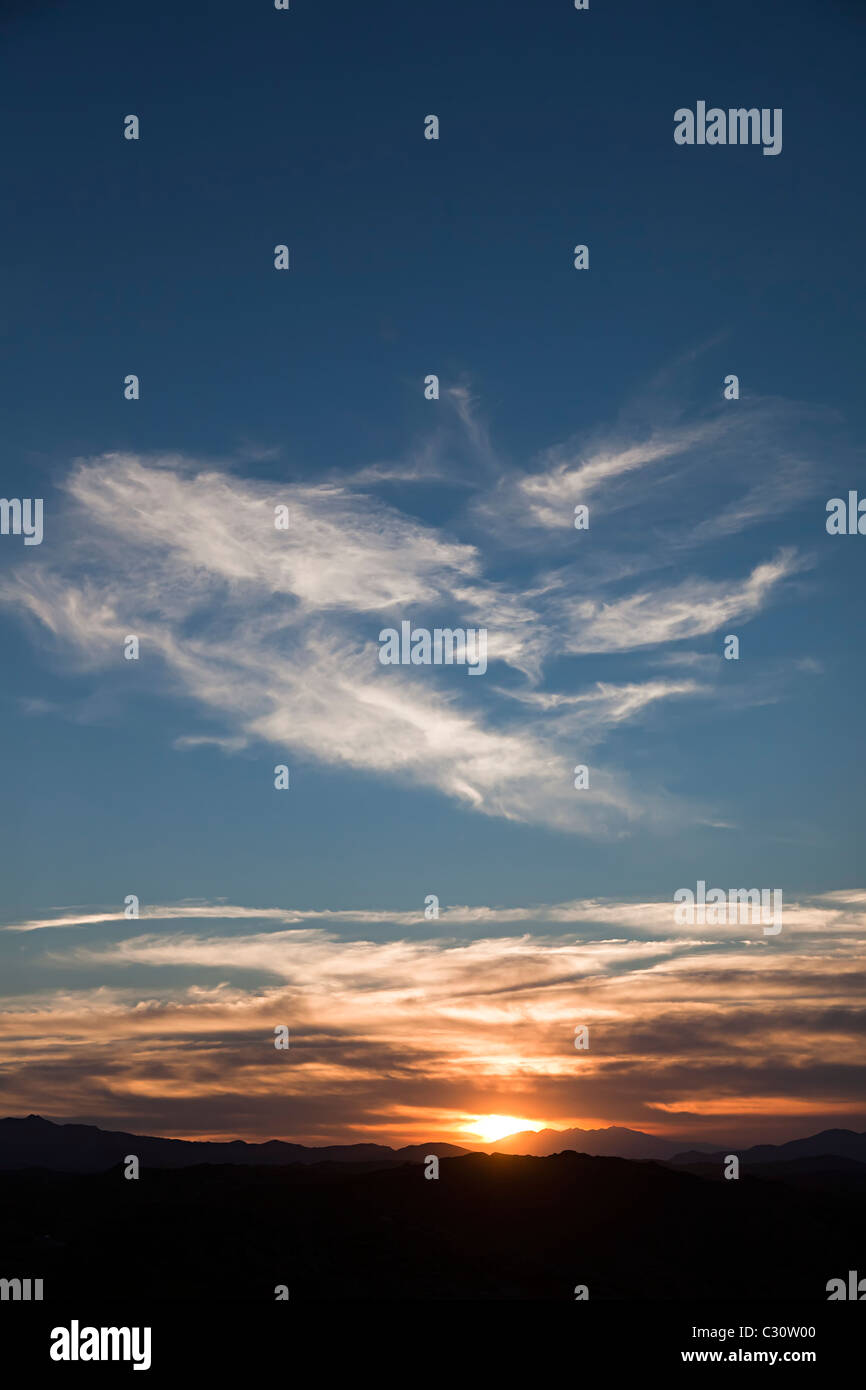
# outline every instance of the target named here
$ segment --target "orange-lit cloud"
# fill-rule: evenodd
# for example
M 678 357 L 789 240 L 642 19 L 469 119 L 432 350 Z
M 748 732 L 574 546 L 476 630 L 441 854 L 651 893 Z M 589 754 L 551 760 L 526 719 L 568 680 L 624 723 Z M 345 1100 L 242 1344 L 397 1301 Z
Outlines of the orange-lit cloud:
M 375 1135 L 385 1141 L 434 1137 L 465 1143 L 472 1117 L 521 1116 L 518 1127 L 618 1124 L 712 1138 L 783 1135 L 844 1123 L 864 1128 L 864 971 L 861 963 L 866 906 L 856 893 L 786 905 L 782 936 L 769 939 L 741 927 L 674 931 L 669 904 L 577 903 L 531 909 L 460 908 L 432 924 L 409 913 L 367 914 L 394 934 L 386 940 L 364 937 L 361 912 L 337 914 L 290 912 L 189 904 L 158 910 L 164 919 L 120 924 L 105 938 L 81 943 L 70 919 L 62 934 L 46 930 L 31 974 L 49 970 L 64 982 L 1 1001 L 0 1044 L 3 1107 L 9 1114 L 34 1111 L 145 1131 L 218 1137 L 286 1137 L 312 1143 Z M 289 1052 L 273 1049 L 274 1028 L 283 1023 L 292 1030 Z M 532 917 L 551 933 L 502 934 Z M 590 1027 L 590 1050 L 574 1049 L 574 1028 Z

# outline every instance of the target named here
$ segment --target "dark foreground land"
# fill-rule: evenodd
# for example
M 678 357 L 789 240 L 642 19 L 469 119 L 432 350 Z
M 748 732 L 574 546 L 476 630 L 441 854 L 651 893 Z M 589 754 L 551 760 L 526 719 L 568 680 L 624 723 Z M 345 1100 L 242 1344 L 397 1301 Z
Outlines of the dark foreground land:
M 124 1179 L 122 1165 L 98 1174 L 72 1174 L 33 1169 L 0 1173 L 0 1277 L 43 1278 L 46 1305 L 83 1295 L 101 1299 L 210 1299 L 274 1301 L 276 1285 L 286 1285 L 294 1300 L 372 1299 L 573 1300 L 575 1285 L 587 1285 L 591 1299 L 827 1299 L 826 1282 L 859 1267 L 866 1275 L 866 1165 L 836 1157 L 771 1164 L 734 1182 L 721 1180 L 718 1164 L 685 1168 L 568 1152 L 544 1158 L 481 1154 L 441 1159 L 439 1179 L 425 1179 L 423 1165 L 326 1163 L 268 1167 L 205 1165 L 176 1169 L 143 1168 L 139 1180 Z

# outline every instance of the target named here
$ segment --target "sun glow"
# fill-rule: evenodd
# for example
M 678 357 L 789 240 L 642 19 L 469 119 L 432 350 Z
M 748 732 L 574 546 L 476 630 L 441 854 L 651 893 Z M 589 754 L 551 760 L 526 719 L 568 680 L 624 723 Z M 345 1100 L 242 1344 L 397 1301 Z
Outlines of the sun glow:
M 492 1142 L 511 1134 L 529 1130 L 536 1132 L 545 1127 L 542 1122 L 511 1116 L 495 1115 L 473 1116 L 473 1122 L 465 1127 L 465 1131 L 475 1135 L 483 1141 Z

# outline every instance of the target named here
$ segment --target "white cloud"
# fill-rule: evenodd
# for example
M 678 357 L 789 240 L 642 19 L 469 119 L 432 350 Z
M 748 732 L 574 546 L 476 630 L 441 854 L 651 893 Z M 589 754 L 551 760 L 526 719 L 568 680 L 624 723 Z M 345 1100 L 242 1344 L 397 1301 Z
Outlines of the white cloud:
M 728 936 L 743 937 L 745 923 L 731 922 L 700 928 L 675 923 L 673 889 L 669 900 L 636 901 L 595 898 L 519 906 L 467 905 L 442 905 L 434 929 L 424 915 L 422 906 L 412 910 L 361 908 L 254 907 L 223 902 L 187 901 L 170 904 L 143 905 L 137 922 L 230 921 L 270 922 L 293 927 L 321 923 L 342 926 L 386 926 L 412 929 L 413 939 L 442 942 L 450 928 L 478 928 L 509 927 L 525 923 L 531 926 L 564 925 L 624 933 L 639 938 L 660 936 L 715 940 Z M 819 942 L 829 933 L 866 933 L 866 890 L 837 890 L 783 901 L 784 938 L 777 940 L 781 946 L 789 934 L 814 934 Z M 4 930 L 22 932 L 51 928 L 77 927 L 127 922 L 122 909 L 111 911 L 64 911 L 55 916 L 30 919 L 6 925 Z
M 573 447 L 551 449 L 542 456 L 540 471 L 514 480 L 515 491 L 526 510 L 526 519 L 536 525 L 555 529 L 573 525 L 573 508 L 576 503 L 588 503 L 602 488 L 613 480 L 677 456 L 721 433 L 722 425 L 716 422 L 651 437 L 641 442 L 600 445 L 578 454 Z
M 584 692 L 534 695 L 467 678 L 465 671 L 385 668 L 378 663 L 377 632 L 405 617 L 428 626 L 486 626 L 489 659 L 538 683 L 549 658 L 566 653 L 621 651 L 713 631 L 719 624 L 755 615 L 797 563 L 786 551 L 742 580 L 711 583 L 696 578 L 655 594 L 649 589 L 607 602 L 576 597 L 560 575 L 521 589 L 485 577 L 480 550 L 369 496 L 354 483 L 270 484 L 193 466 L 188 460 L 115 454 L 76 464 L 66 484 L 71 510 L 57 529 L 58 545 L 2 581 L 0 598 L 39 622 L 78 666 L 108 672 L 120 665 L 123 638 L 133 632 L 141 639 L 141 681 L 162 680 L 224 726 L 215 733 L 183 732 L 175 746 L 188 749 L 211 741 L 229 752 L 261 739 L 287 754 L 431 787 L 479 812 L 605 835 L 638 818 L 670 819 L 675 807 L 659 786 L 640 796 L 621 772 L 597 759 L 590 795 L 575 795 L 571 771 L 580 753 L 601 743 L 607 730 L 667 699 L 705 693 L 689 682 L 599 683 Z M 587 463 L 597 481 L 612 469 L 629 469 L 654 453 L 666 457 L 674 445 L 660 444 Z M 474 419 L 469 393 L 456 391 L 455 403 L 469 429 Z M 274 528 L 274 507 L 289 506 L 290 529 Z M 480 427 L 472 437 L 478 449 L 488 448 Z
M 577 606 L 568 640 L 568 650 L 580 653 L 625 651 L 640 647 L 682 640 L 717 631 L 733 622 L 750 619 L 765 606 L 782 581 L 796 573 L 801 566 L 793 550 L 783 550 L 772 560 L 757 566 L 744 581 L 712 582 L 691 577 L 674 587 L 663 590 L 645 590 L 614 601 L 587 600 Z

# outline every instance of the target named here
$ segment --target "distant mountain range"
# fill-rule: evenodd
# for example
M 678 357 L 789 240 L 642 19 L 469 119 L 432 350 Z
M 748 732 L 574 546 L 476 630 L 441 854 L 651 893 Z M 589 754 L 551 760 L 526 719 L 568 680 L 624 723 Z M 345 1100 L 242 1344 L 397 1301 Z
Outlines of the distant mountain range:
M 102 1173 L 134 1153 L 144 1165 L 161 1168 L 183 1168 L 201 1164 L 226 1164 L 250 1166 L 331 1163 L 381 1164 L 422 1162 L 426 1154 L 434 1153 L 441 1157 L 456 1157 L 468 1152 L 455 1145 L 434 1142 L 395 1149 L 374 1143 L 312 1147 L 275 1140 L 255 1144 L 239 1140 L 227 1142 L 189 1141 L 102 1130 L 95 1126 L 55 1123 L 34 1114 L 23 1118 L 0 1118 L 0 1170 L 40 1168 L 73 1173 Z
M 866 1164 L 866 1134 L 842 1129 L 831 1129 L 803 1138 L 797 1139 L 778 1145 L 758 1145 L 739 1150 L 735 1146 L 721 1150 L 714 1146 L 709 1155 L 704 1147 L 676 1154 L 670 1161 L 675 1164 L 684 1166 L 723 1160 L 727 1153 L 737 1154 L 740 1159 L 754 1165 L 834 1157 Z
M 760 1145 L 737 1149 L 736 1145 L 694 1144 L 684 1151 L 681 1143 L 619 1126 L 590 1130 L 581 1129 L 526 1131 L 507 1136 L 491 1145 L 473 1145 L 471 1149 L 435 1141 L 395 1148 L 372 1143 L 311 1146 L 275 1140 L 255 1144 L 239 1140 L 224 1142 L 182 1140 L 103 1130 L 95 1126 L 57 1123 L 36 1115 L 0 1119 L 0 1170 L 42 1169 L 71 1173 L 103 1173 L 134 1153 L 149 1168 L 185 1168 L 201 1164 L 251 1166 L 350 1164 L 366 1168 L 423 1162 L 427 1154 L 454 1158 L 480 1152 L 545 1157 L 571 1150 L 591 1156 L 662 1162 L 686 1168 L 717 1167 L 728 1153 L 735 1153 L 750 1166 L 812 1161 L 829 1158 L 866 1165 L 866 1135 L 847 1130 L 830 1130 L 779 1145 Z
M 718 1144 L 696 1143 L 684 1150 L 682 1140 L 674 1141 L 623 1127 L 611 1126 L 603 1129 L 587 1130 L 581 1129 L 526 1131 L 510 1135 L 490 1146 L 479 1146 L 486 1152 L 502 1152 L 511 1154 L 545 1156 L 569 1150 L 593 1155 L 665 1162 L 684 1167 L 721 1163 L 727 1154 L 733 1153 L 752 1166 L 832 1157 L 866 1164 L 866 1134 L 842 1129 L 829 1130 L 778 1145 L 766 1144 L 742 1148 L 733 1143 L 721 1149 Z
M 591 1155 L 662 1161 L 672 1158 L 683 1151 L 683 1140 L 674 1141 L 619 1126 L 611 1126 L 606 1128 L 587 1130 L 576 1128 L 563 1130 L 545 1129 L 538 1131 L 523 1131 L 505 1137 L 494 1144 L 477 1146 L 486 1152 L 498 1152 L 523 1155 L 547 1156 L 567 1150 L 571 1150 Z M 705 1151 L 711 1153 L 718 1147 L 714 1144 L 694 1144 L 691 1151 L 701 1154 Z

